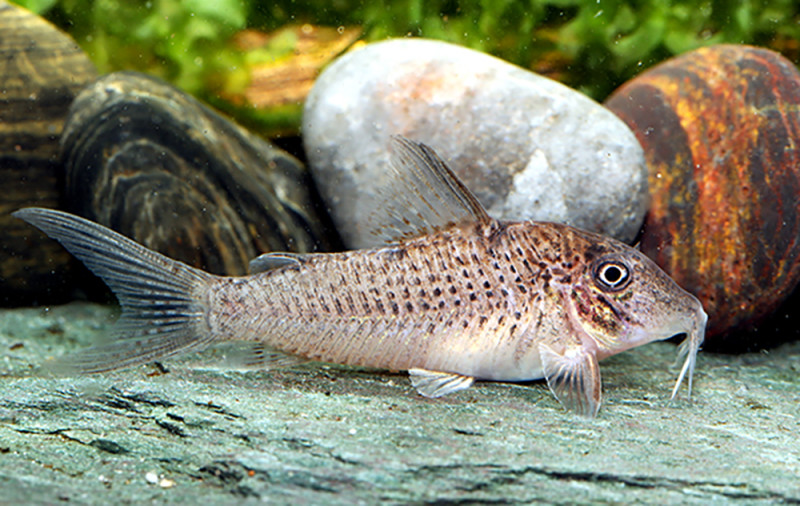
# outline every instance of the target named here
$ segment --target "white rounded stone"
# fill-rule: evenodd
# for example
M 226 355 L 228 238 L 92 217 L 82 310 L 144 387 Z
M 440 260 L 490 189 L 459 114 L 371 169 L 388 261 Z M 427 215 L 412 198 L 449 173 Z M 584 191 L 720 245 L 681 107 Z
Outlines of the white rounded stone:
M 347 245 L 354 248 L 376 245 L 361 225 L 369 217 L 366 194 L 380 184 L 388 165 L 390 136 L 400 134 L 434 148 L 486 207 L 490 215 L 499 219 L 557 221 L 631 242 L 639 231 L 647 206 L 647 171 L 641 147 L 630 129 L 610 111 L 578 92 L 556 82 L 483 53 L 447 43 L 421 39 L 399 39 L 371 44 L 346 54 L 327 68 L 315 84 L 304 108 L 303 137 L 312 173 Z

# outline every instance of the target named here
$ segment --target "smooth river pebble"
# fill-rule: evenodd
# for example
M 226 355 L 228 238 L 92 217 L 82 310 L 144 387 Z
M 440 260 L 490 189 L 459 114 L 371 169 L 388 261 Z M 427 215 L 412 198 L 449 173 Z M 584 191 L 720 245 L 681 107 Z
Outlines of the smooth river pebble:
M 348 247 L 364 247 L 376 244 L 363 223 L 370 215 L 365 195 L 381 184 L 388 165 L 390 136 L 400 134 L 433 147 L 496 218 L 509 220 L 532 219 L 562 222 L 627 241 L 633 240 L 640 228 L 647 206 L 647 172 L 641 147 L 628 127 L 609 111 L 587 97 L 563 85 L 483 53 L 447 43 L 421 39 L 399 39 L 370 44 L 345 55 L 328 67 L 316 82 L 306 103 L 303 124 L 303 139 L 313 175 Z

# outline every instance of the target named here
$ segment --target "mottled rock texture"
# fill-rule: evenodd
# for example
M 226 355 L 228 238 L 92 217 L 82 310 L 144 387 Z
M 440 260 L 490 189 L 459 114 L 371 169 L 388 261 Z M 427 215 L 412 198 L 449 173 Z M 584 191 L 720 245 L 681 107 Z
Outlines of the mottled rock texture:
M 641 248 L 679 283 L 701 300 L 709 317 L 707 333 L 710 342 L 749 327 L 771 313 L 794 290 L 800 278 L 800 126 L 800 73 L 789 60 L 770 50 L 739 45 L 723 45 L 704 48 L 673 58 L 626 83 L 607 100 L 606 105 L 628 123 L 644 147 L 650 172 L 651 205 L 641 239 Z M 749 343 L 769 335 L 753 333 L 743 336 Z
M 769 352 L 735 357 L 700 353 L 693 400 L 667 401 L 676 372 L 668 370 L 676 350 L 670 343 L 654 343 L 603 361 L 606 399 L 597 419 L 590 421 L 566 413 L 541 382 L 524 385 L 482 383 L 451 397 L 431 401 L 417 396 L 405 375 L 332 367 L 311 367 L 271 372 L 239 372 L 209 367 L 207 358 L 166 364 L 168 373 L 151 366 L 94 377 L 46 379 L 29 376 L 30 368 L 50 356 L 74 351 L 108 332 L 113 309 L 98 305 L 76 304 L 61 307 L 0 311 L 0 374 L 0 488 L 3 501 L 13 504 L 92 504 L 156 502 L 217 504 L 273 502 L 307 504 L 419 504 L 643 502 L 665 504 L 707 504 L 743 500 L 749 503 L 800 502 L 800 449 L 795 438 L 800 428 L 800 342 Z

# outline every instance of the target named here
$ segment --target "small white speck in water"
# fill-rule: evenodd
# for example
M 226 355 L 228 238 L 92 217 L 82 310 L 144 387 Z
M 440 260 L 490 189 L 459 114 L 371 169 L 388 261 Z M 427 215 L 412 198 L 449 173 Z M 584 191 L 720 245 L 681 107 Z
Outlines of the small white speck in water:
M 145 481 L 150 484 L 154 484 L 158 483 L 159 479 L 157 474 L 156 473 L 151 471 L 152 472 L 147 472 L 145 475 Z

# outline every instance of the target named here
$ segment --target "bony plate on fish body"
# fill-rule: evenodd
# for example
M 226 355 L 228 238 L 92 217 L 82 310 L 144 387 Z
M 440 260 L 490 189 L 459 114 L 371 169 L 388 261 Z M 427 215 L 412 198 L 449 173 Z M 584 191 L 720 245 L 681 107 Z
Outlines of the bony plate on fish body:
M 592 417 L 601 405 L 601 382 L 598 360 L 649 342 L 687 334 L 680 351 L 687 356 L 672 393 L 674 397 L 685 376 L 691 393 L 692 376 L 707 317 L 700 303 L 640 252 L 618 241 L 560 224 L 539 222 L 501 222 L 491 219 L 480 204 L 431 149 L 398 136 L 392 141 L 393 180 L 386 190 L 373 193 L 380 203 L 372 219 L 373 232 L 387 244 L 382 247 L 338 253 L 307 254 L 267 253 L 252 262 L 252 275 L 240 277 L 215 276 L 165 257 L 93 222 L 59 211 L 31 207 L 14 213 L 62 243 L 112 288 L 123 307 L 112 341 L 57 360 L 49 368 L 60 373 L 99 373 L 193 351 L 221 341 L 240 340 L 254 343 L 252 361 L 268 367 L 306 360 L 409 371 L 413 384 L 423 396 L 437 397 L 469 387 L 475 379 L 515 381 L 545 378 L 551 391 L 569 410 Z

